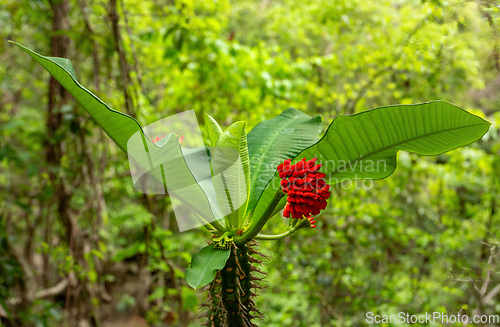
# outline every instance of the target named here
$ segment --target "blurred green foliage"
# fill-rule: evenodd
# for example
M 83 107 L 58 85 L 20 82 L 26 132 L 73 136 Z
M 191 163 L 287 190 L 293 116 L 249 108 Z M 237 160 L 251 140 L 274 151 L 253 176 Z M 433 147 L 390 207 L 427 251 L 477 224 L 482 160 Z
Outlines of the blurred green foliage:
M 202 292 L 192 292 L 183 281 L 192 254 L 205 246 L 209 235 L 201 230 L 179 233 L 168 199 L 160 196 L 143 196 L 133 189 L 127 159 L 74 101 L 60 101 L 55 111 L 60 123 L 48 133 L 49 78 L 42 68 L 6 42 L 11 38 L 43 54 L 51 54 L 53 37 L 65 36 L 67 51 L 80 81 L 114 108 L 125 112 L 125 89 L 132 100 L 134 113 L 142 125 L 194 107 L 201 123 L 205 111 L 225 126 L 237 120 L 247 120 L 248 130 L 262 119 L 272 118 L 290 106 L 312 115 L 321 114 L 326 125 L 338 114 L 350 114 L 378 106 L 440 99 L 449 101 L 496 122 L 488 134 L 477 144 L 436 157 L 423 158 L 405 153 L 400 154 L 400 166 L 391 178 L 363 186 L 338 185 L 315 230 L 302 231 L 282 241 L 263 243 L 263 251 L 271 257 L 264 268 L 269 274 L 257 306 L 269 316 L 261 326 L 364 326 L 366 311 L 382 314 L 444 312 L 455 314 L 461 309 L 488 314 L 500 312 L 498 296 L 485 303 L 483 297 L 500 284 L 498 259 L 500 187 L 499 86 L 499 6 L 493 1 L 424 1 L 234 0 L 117 1 L 113 17 L 113 0 L 7 0 L 0 4 L 0 244 L 0 302 L 14 317 L 1 320 L 10 326 L 54 326 L 58 320 L 67 324 L 85 321 L 95 326 L 134 315 L 143 316 L 151 326 L 197 326 Z M 66 278 L 72 286 L 54 295 L 40 298 L 31 293 L 52 287 Z M 54 30 L 55 5 L 65 5 L 65 29 Z M 77 225 L 79 245 L 66 233 L 67 217 Z M 280 232 L 286 226 L 275 218 L 266 232 Z M 58 160 L 49 160 L 47 151 L 52 145 L 61 149 Z M 119 33 L 118 43 L 111 23 L 117 16 Z M 20 305 L 4 304 L 26 294 Z M 489 277 L 485 295 L 479 294 Z

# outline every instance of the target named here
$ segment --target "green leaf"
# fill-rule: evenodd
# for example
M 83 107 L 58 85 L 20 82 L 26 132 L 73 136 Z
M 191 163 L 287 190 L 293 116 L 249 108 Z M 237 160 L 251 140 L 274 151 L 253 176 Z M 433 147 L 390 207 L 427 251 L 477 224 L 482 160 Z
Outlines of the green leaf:
M 412 152 L 422 155 L 437 155 L 471 143 L 481 138 L 488 130 L 491 124 L 483 119 L 449 103 L 442 101 L 437 101 L 412 105 L 397 105 L 378 108 L 350 116 L 339 116 L 333 121 L 320 141 L 306 149 L 296 156 L 293 162 L 297 162 L 303 158 L 310 159 L 316 157 L 323 166 L 320 171 L 325 173 L 328 184 L 334 184 L 345 180 L 360 179 L 381 179 L 390 176 L 397 167 L 397 152 L 401 150 Z M 268 183 L 258 202 L 254 213 L 258 218 L 268 205 L 279 186 L 279 177 L 275 174 L 274 178 Z
M 223 269 L 230 255 L 230 249 L 226 250 L 218 250 L 213 248 L 213 245 L 209 245 L 193 256 L 191 266 L 190 268 L 186 269 L 186 280 L 189 286 L 195 289 L 202 287 L 210 283 L 215 278 L 217 270 Z
M 145 134 L 140 125 L 134 118 L 113 109 L 84 87 L 77 81 L 73 67 L 70 61 L 64 58 L 45 57 L 17 43 L 9 41 L 22 49 L 48 71 L 85 109 L 119 147 L 132 158 L 140 169 L 162 186 L 169 185 L 169 194 L 171 189 L 180 190 L 175 196 L 196 213 L 210 222 L 219 217 L 215 194 L 211 180 L 203 177 L 203 171 L 194 171 L 195 156 L 186 159 L 175 134 L 168 134 L 163 140 L 155 145 Z M 171 165 L 163 165 L 166 159 L 170 160 Z M 137 140 L 131 145 L 129 141 L 133 138 Z M 207 161 L 206 170 L 211 171 Z M 163 166 L 168 166 L 164 170 Z
M 247 141 L 247 137 L 245 129 L 245 122 L 234 122 L 220 135 L 215 148 L 212 148 L 211 162 L 214 179 L 214 186 L 218 196 L 219 204 L 227 202 L 229 207 L 224 211 L 228 213 L 233 227 L 240 227 L 241 218 L 244 214 L 249 193 L 249 188 L 250 168 Z M 220 199 L 224 197 L 227 199 Z
M 219 138 L 222 133 L 222 130 L 219 125 L 215 120 L 214 118 L 207 114 L 205 114 L 205 124 L 208 136 L 212 147 L 215 147 Z
M 9 41 L 22 49 L 48 71 L 89 113 L 92 117 L 103 129 L 116 144 L 125 152 L 127 152 L 127 143 L 130 137 L 138 131 L 142 131 L 140 124 L 133 118 L 111 108 L 96 96 L 84 87 L 76 80 L 76 76 L 71 62 L 67 59 L 63 58 L 49 57 L 43 56 L 15 42 Z
M 321 116 L 312 117 L 294 108 L 288 108 L 279 115 L 269 120 L 260 122 L 248 134 L 248 148 L 250 160 L 250 174 L 251 180 L 250 189 L 251 193 L 249 199 L 248 210 L 252 210 L 265 187 L 276 171 L 276 167 L 286 159 L 292 159 L 304 149 L 318 141 L 321 130 Z

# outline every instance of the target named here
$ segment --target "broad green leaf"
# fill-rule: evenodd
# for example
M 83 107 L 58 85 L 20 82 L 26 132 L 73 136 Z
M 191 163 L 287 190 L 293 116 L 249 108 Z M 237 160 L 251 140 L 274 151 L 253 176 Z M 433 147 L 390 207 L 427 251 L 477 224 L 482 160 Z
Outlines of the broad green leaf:
M 251 194 L 249 199 L 248 210 L 252 210 L 265 187 L 274 174 L 278 165 L 286 159 L 294 158 L 298 154 L 304 149 L 318 141 L 321 130 L 321 117 L 319 116 L 312 118 L 308 115 L 294 108 L 288 108 L 279 115 L 269 120 L 263 121 L 256 125 L 248 134 L 248 148 L 250 160 L 250 176 L 251 178 L 250 189 Z
M 205 124 L 208 136 L 212 147 L 215 147 L 219 138 L 222 133 L 222 130 L 219 125 L 215 120 L 214 118 L 207 114 L 205 114 Z
M 240 218 L 244 215 L 249 191 L 249 181 L 250 169 L 247 142 L 247 137 L 245 129 L 245 122 L 235 122 L 230 126 L 220 135 L 215 148 L 212 148 L 211 165 L 214 178 L 214 186 L 216 190 L 219 204 L 223 203 L 227 203 L 229 207 L 222 211 L 230 212 L 230 217 L 233 227 L 240 227 Z M 221 196 L 226 197 L 227 202 L 220 198 Z
M 130 137 L 138 131 L 142 131 L 140 124 L 133 118 L 111 108 L 77 81 L 72 64 L 69 59 L 43 56 L 17 43 L 9 41 L 22 49 L 48 71 L 89 113 L 92 117 L 103 129 L 114 142 L 125 152 L 127 152 L 127 143 Z
M 217 270 L 223 269 L 230 255 L 230 249 L 226 250 L 213 249 L 213 245 L 209 245 L 193 256 L 191 266 L 190 268 L 186 269 L 186 280 L 189 286 L 193 287 L 195 290 L 212 282 L 216 275 Z
M 181 201 L 199 215 L 209 221 L 213 221 L 215 217 L 220 217 L 213 187 L 210 179 L 199 177 L 208 175 L 200 171 L 192 171 L 195 166 L 195 156 L 185 157 L 175 134 L 170 134 L 155 145 L 150 140 L 145 134 L 140 125 L 134 118 L 113 109 L 84 87 L 77 81 L 73 67 L 70 61 L 64 58 L 45 57 L 15 42 L 11 42 L 23 50 L 47 70 L 85 109 L 117 145 L 135 161 L 139 169 L 149 173 L 144 175 L 150 177 L 162 186 L 169 185 L 169 194 L 171 188 L 179 191 L 176 195 Z M 160 165 L 156 164 L 165 162 L 165 158 L 170 159 L 171 165 Z M 134 138 L 139 141 L 131 145 L 129 141 Z M 208 161 L 205 170 L 210 171 Z M 163 166 L 167 166 L 164 170 Z
M 481 118 L 451 104 L 443 101 L 437 101 L 412 105 L 399 105 L 382 107 L 349 116 L 339 116 L 332 122 L 324 135 L 319 142 L 301 152 L 293 161 L 297 162 L 303 158 L 310 159 L 318 157 L 317 163 L 322 163 L 321 172 L 325 172 L 328 184 L 334 184 L 345 180 L 360 179 L 381 179 L 390 176 L 396 168 L 397 162 L 397 152 L 401 150 L 412 152 L 422 155 L 437 155 L 471 143 L 481 138 L 488 130 L 491 124 Z M 279 176 L 275 175 L 267 185 L 259 200 L 254 213 L 257 217 L 262 214 L 279 186 Z

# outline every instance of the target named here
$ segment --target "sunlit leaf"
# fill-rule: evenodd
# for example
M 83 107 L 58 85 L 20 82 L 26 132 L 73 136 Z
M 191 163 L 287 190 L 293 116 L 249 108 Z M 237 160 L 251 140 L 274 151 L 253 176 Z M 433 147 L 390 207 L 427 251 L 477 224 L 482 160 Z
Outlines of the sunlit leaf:
M 208 136 L 212 147 L 215 147 L 219 138 L 222 133 L 222 131 L 219 125 L 215 120 L 214 118 L 207 114 L 205 114 L 205 124 Z

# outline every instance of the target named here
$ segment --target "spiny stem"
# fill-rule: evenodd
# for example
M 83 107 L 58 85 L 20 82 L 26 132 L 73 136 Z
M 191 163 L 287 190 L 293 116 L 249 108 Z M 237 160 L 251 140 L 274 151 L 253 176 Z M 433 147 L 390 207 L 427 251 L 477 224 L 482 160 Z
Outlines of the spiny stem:
M 208 300 L 203 306 L 208 307 L 207 316 L 207 322 L 203 325 L 213 327 L 257 327 L 253 322 L 254 318 L 259 317 L 260 312 L 255 308 L 255 304 L 252 298 L 256 296 L 255 289 L 260 287 L 253 282 L 263 279 L 252 275 L 256 272 L 262 274 L 266 274 L 251 264 L 261 264 L 260 260 L 250 256 L 255 255 L 266 257 L 252 248 L 255 242 L 250 242 L 240 247 L 231 246 L 231 254 L 224 268 L 220 270 L 212 283 L 206 289 L 208 292 Z

